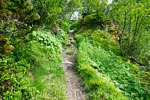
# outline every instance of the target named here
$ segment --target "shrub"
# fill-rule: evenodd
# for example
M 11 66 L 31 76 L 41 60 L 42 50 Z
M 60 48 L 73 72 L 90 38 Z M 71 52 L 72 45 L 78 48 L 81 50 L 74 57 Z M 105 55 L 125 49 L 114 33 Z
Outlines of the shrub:
M 101 23 L 102 21 L 103 20 L 94 13 L 92 14 L 91 14 L 87 16 L 83 19 L 83 25 L 97 25 Z
M 3 97 L 0 97 L 0 99 L 7 100 L 24 100 L 28 99 L 32 100 L 35 95 L 36 91 L 36 89 L 32 86 L 32 82 L 31 78 L 27 75 L 28 71 L 29 69 L 30 71 L 30 64 L 26 62 L 27 61 L 22 59 L 17 62 L 12 57 L 0 56 L 0 74 L 1 72 L 0 77 L 1 75 L 0 80 L 1 80 L 0 89 L 0 95 Z
M 70 29 L 70 25 L 66 22 L 62 21 L 61 26 L 62 30 L 66 32 L 68 32 Z
M 39 92 L 38 92 L 35 97 L 35 100 L 42 99 L 51 99 L 55 98 L 57 100 L 66 100 L 65 91 L 65 75 L 62 67 L 60 67 L 61 61 L 61 57 L 60 55 L 63 49 L 63 41 L 67 40 L 65 36 L 57 34 L 58 35 L 54 35 L 47 31 L 41 31 L 37 30 L 39 31 L 35 31 L 28 37 L 31 38 L 32 36 L 32 41 L 23 44 L 17 48 L 16 56 L 18 59 L 22 59 L 24 58 L 31 64 L 32 68 L 31 72 L 32 72 L 34 83 L 33 87 L 34 85 Z M 45 96 L 46 95 L 48 96 Z

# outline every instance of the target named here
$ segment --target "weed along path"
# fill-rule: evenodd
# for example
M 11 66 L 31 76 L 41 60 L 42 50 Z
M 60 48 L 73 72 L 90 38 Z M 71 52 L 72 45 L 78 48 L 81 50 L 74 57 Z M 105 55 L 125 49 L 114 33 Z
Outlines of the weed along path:
M 74 45 L 74 37 L 71 33 L 69 40 L 69 44 L 68 42 L 67 48 L 62 54 L 63 59 L 62 66 L 64 69 L 66 76 L 66 84 L 67 88 L 66 91 L 66 95 L 68 99 L 69 100 L 85 100 L 85 95 L 84 90 L 81 84 L 81 78 L 77 76 L 75 71 L 76 61 L 77 51 Z

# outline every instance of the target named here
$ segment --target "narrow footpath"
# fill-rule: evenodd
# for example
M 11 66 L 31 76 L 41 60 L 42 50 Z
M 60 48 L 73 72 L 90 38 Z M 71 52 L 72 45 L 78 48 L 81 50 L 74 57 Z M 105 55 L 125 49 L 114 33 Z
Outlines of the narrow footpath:
M 75 71 L 76 61 L 77 53 L 77 49 L 74 54 L 70 55 L 69 55 L 66 53 L 75 49 L 75 47 L 73 43 L 74 42 L 74 38 L 73 34 L 71 34 L 69 40 L 69 42 L 67 48 L 62 54 L 63 59 L 62 66 L 64 69 L 66 76 L 66 84 L 67 88 L 66 91 L 66 95 L 68 99 L 69 100 L 85 100 L 85 95 L 84 90 L 81 84 L 81 78 L 79 77 L 78 76 Z

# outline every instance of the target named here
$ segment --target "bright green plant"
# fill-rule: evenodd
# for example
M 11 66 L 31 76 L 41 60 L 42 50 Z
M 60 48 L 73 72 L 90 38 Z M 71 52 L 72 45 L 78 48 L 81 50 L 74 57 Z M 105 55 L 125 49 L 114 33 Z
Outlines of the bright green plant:
M 92 76 L 82 76 L 82 74 L 89 74 L 93 72 L 88 73 L 88 71 L 82 72 L 79 71 L 86 66 L 90 66 L 100 73 L 105 75 L 106 77 L 111 79 L 111 82 L 115 84 L 115 87 L 120 89 L 122 94 L 123 94 L 130 100 L 148 100 L 149 97 L 150 99 L 150 94 L 148 90 L 149 89 L 148 86 L 144 87 L 141 80 L 140 82 L 140 77 L 137 78 L 135 71 L 132 67 L 123 61 L 115 55 L 110 51 L 106 51 L 100 47 L 96 45 L 93 41 L 86 37 L 85 38 L 81 35 L 76 35 L 77 40 L 79 44 L 78 46 L 79 50 L 78 63 L 78 68 L 77 68 L 83 78 L 83 80 L 88 79 Z M 95 76 L 94 78 L 91 79 L 95 79 Z M 88 90 L 91 91 L 93 90 Z M 139 69 L 138 71 L 140 71 Z M 87 83 L 86 81 L 85 83 Z M 97 83 L 96 81 L 95 83 Z M 87 86 L 86 88 L 88 88 Z M 121 98 L 120 100 L 122 100 Z M 80 56 L 81 55 L 83 56 Z
M 65 30 L 63 31 L 68 32 L 70 29 L 70 25 L 67 23 L 62 21 L 61 26 L 62 30 Z
M 90 100 L 99 100 L 103 99 L 118 100 L 127 100 L 127 98 L 122 94 L 121 90 L 120 90 L 117 88 L 115 86 L 107 76 L 99 72 L 97 71 L 99 70 L 94 69 L 92 66 L 96 64 L 94 61 L 93 63 L 89 56 L 87 52 L 89 48 L 85 51 L 84 49 L 85 47 L 89 47 L 90 44 L 88 43 L 83 43 L 86 41 L 80 41 L 79 46 L 79 50 L 77 60 L 78 65 L 77 66 L 77 70 L 82 78 L 83 79 L 83 83 L 86 89 L 89 99 Z M 91 49 L 95 49 L 97 48 L 93 48 Z M 81 39 L 84 40 L 84 38 Z M 77 39 L 78 41 L 78 38 Z
M 1 99 L 6 100 L 20 100 L 20 99 L 24 100 L 28 99 L 32 100 L 35 95 L 36 91 L 36 89 L 32 86 L 32 82 L 30 77 L 27 75 L 28 71 L 31 68 L 29 63 L 25 62 L 27 61 L 22 59 L 17 62 L 13 59 L 15 58 L 10 57 L 6 57 L 1 55 L 0 64 L 0 74 L 1 72 L 0 77 L 1 75 L 0 80 L 1 80 L 0 91 L 1 89 L 0 93 L 2 97 L 0 97 Z
M 65 75 L 63 70 L 61 66 L 60 68 L 61 61 L 61 57 L 60 55 L 63 49 L 63 45 L 65 45 L 61 43 L 65 43 L 63 41 L 67 40 L 65 36 L 66 35 L 58 35 L 60 34 L 54 35 L 52 34 L 48 31 L 42 31 L 36 30 L 38 31 L 34 31 L 31 35 L 27 36 L 33 40 L 29 42 L 24 44 L 20 47 L 18 47 L 18 49 L 16 53 L 17 58 L 21 59 L 24 58 L 31 64 L 32 68 L 31 72 L 34 78 L 33 79 L 34 83 L 33 86 L 35 86 L 38 92 L 35 97 L 35 99 L 39 100 L 44 99 L 53 100 L 66 100 L 65 91 Z
M 67 52 L 68 55 L 73 55 L 75 53 L 76 49 L 75 47 L 73 50 Z

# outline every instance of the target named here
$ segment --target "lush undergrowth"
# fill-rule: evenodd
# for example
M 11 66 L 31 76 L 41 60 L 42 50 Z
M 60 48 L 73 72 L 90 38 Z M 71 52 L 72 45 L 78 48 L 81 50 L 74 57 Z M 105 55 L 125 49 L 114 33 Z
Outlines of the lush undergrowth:
M 10 57 L 12 56 L 5 57 L 7 56 L 1 56 L 0 62 L 1 70 L 1 87 L 0 87 L 3 100 L 66 100 L 65 91 L 65 75 L 63 70 L 60 66 L 61 62 L 61 53 L 65 44 L 67 43 L 68 36 L 66 33 L 62 34 L 63 33 L 58 33 L 55 35 L 52 34 L 48 31 L 42 31 L 36 30 L 38 31 L 33 31 L 32 34 L 28 35 L 26 38 L 30 40 L 30 42 L 23 43 L 20 45 L 16 46 L 14 53 L 15 56 Z
M 88 30 L 84 30 L 80 29 L 76 37 L 78 43 L 78 47 L 79 51 L 77 61 L 77 69 L 83 80 L 84 84 L 89 96 L 90 100 L 104 100 L 102 99 L 110 100 L 149 100 L 150 98 L 149 84 L 145 84 L 143 80 L 147 79 L 148 79 L 148 76 L 144 79 L 143 76 L 146 76 L 146 73 L 142 72 L 137 66 L 130 64 L 122 60 L 122 58 L 118 56 L 121 53 L 115 51 L 119 51 L 118 44 L 116 41 L 115 37 L 109 33 L 105 31 L 97 30 L 98 29 L 92 30 L 94 29 Z
M 36 41 L 31 41 L 30 45 L 31 47 L 30 49 L 26 51 L 25 57 L 29 58 L 28 62 L 29 61 L 33 61 L 30 63 L 32 63 L 34 67 L 32 70 L 32 74 L 34 82 L 34 86 L 36 87 L 39 92 L 36 98 L 38 100 L 44 99 L 45 100 L 64 100 L 66 99 L 65 94 L 65 75 L 63 70 L 60 66 L 61 62 L 61 55 L 60 55 L 63 49 L 63 44 L 64 46 L 67 42 L 67 35 L 65 34 L 58 33 L 56 36 L 51 34 L 50 32 L 42 31 L 35 31 L 34 33 L 33 31 L 33 36 L 35 40 Z M 21 47 L 24 48 L 26 47 Z M 23 51 L 22 49 L 21 52 Z
M 85 86 L 85 88 L 87 92 L 89 100 L 104 100 L 102 99 L 111 100 L 127 100 L 127 99 L 121 92 L 118 88 L 115 88 L 115 86 L 108 77 L 103 74 L 98 72 L 98 70 L 95 70 L 93 67 L 94 64 L 96 64 L 94 61 L 93 63 L 86 51 L 85 52 L 83 48 L 86 46 L 87 46 L 91 45 L 87 43 L 83 43 L 83 42 L 79 44 L 79 50 L 77 60 L 77 70 L 82 78 L 83 80 L 83 82 Z M 94 47 L 93 49 L 95 49 Z M 92 66 L 91 64 L 92 62 Z M 89 51 L 89 48 L 88 49 Z
M 32 100 L 32 97 L 34 97 L 36 93 L 36 89 L 32 86 L 32 82 L 30 77 L 27 74 L 29 71 L 31 67 L 29 63 L 24 59 L 21 59 L 18 61 L 17 62 L 13 56 L 9 57 L 0 55 L 0 82 L 1 80 L 0 89 L 0 99 L 7 100 Z

